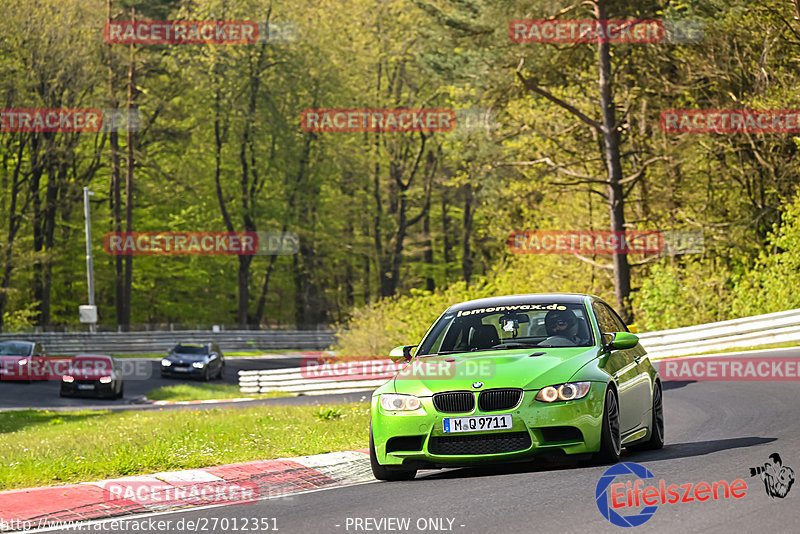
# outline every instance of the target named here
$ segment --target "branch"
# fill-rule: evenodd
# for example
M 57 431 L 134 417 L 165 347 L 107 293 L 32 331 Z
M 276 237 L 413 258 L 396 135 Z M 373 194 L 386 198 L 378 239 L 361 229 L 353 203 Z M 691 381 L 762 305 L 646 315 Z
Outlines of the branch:
M 629 258 L 629 265 L 632 267 L 640 266 L 657 261 L 664 256 L 657 254 L 647 257 L 640 261 L 634 262 L 630 262 Z M 628 256 L 630 259 L 630 254 Z
M 531 166 L 544 163 L 557 171 L 580 180 L 578 183 L 597 183 L 606 185 L 610 182 L 604 179 L 599 179 L 592 176 L 582 174 L 572 171 L 554 163 L 550 158 L 545 157 L 538 160 L 515 162 L 496 162 L 495 166 Z
M 647 160 L 641 164 L 641 168 L 633 174 L 623 179 L 618 182 L 619 185 L 623 185 L 630 182 L 634 182 L 642 177 L 645 171 L 648 166 L 656 161 L 663 160 L 667 161 L 671 159 L 667 156 L 657 156 Z
M 613 270 L 613 265 L 602 264 L 584 256 L 573 251 L 573 255 L 582 261 L 598 268 L 609 270 Z
M 529 80 L 524 77 L 522 73 L 522 67 L 525 59 L 521 59 L 516 71 L 516 74 L 526 89 L 542 96 L 575 116 L 591 127 L 602 133 L 603 129 L 602 124 L 592 119 L 573 106 L 557 97 L 539 86 L 535 80 Z

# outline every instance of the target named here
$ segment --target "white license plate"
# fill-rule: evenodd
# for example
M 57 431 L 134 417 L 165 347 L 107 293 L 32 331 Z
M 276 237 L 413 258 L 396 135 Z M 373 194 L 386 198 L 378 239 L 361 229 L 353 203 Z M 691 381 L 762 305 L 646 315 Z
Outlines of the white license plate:
M 475 432 L 493 430 L 512 429 L 512 416 L 508 414 L 507 415 L 489 416 L 473 416 L 469 417 L 443 418 L 444 433 L 469 432 Z
M 95 389 L 95 386 L 91 384 L 78 384 L 77 387 L 77 389 L 82 390 L 91 390 Z
M 173 370 L 179 372 L 187 372 L 191 369 L 188 367 L 174 367 Z

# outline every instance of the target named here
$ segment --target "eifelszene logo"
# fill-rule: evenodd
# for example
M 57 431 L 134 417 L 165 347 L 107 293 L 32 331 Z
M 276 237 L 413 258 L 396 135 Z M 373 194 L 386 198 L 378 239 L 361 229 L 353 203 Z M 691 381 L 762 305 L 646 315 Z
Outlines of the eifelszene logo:
M 705 482 L 674 484 L 667 485 L 665 479 L 660 479 L 657 486 L 651 485 L 643 488 L 646 479 L 654 479 L 653 473 L 642 465 L 630 462 L 624 462 L 611 466 L 600 478 L 596 486 L 595 499 L 600 513 L 614 525 L 622 527 L 632 527 L 642 525 L 652 517 L 660 504 L 690 503 L 696 501 L 718 500 L 731 498 L 740 499 L 747 494 L 747 483 L 740 478 L 730 482 L 722 480 L 711 483 Z M 635 481 L 615 482 L 616 477 L 634 477 Z M 620 513 L 640 507 L 644 506 L 640 511 L 626 515 Z

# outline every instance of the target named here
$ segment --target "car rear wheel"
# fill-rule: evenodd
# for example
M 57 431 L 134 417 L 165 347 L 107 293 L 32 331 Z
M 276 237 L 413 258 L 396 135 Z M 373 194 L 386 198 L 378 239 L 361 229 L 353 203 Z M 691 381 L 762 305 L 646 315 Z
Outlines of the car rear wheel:
M 613 388 L 609 387 L 606 391 L 603 415 L 600 450 L 594 456 L 594 460 L 599 463 L 616 463 L 620 460 L 621 448 L 619 409 L 617 396 Z
M 661 449 L 664 444 L 664 427 L 663 404 L 663 397 L 662 388 L 660 382 L 656 382 L 654 386 L 653 395 L 653 402 L 651 424 L 651 437 L 638 448 L 642 449 L 653 450 Z
M 416 475 L 416 469 L 405 469 L 396 467 L 384 466 L 378 462 L 373 439 L 372 429 L 370 427 L 369 446 L 371 467 L 374 476 L 377 480 L 390 481 L 401 481 L 414 479 Z

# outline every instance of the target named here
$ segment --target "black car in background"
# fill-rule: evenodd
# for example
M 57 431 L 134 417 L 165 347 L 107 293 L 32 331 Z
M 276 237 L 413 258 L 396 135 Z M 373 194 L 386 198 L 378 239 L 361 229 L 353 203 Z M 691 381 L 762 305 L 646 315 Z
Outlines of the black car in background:
M 30 371 L 31 367 L 39 367 L 42 361 L 46 359 L 46 354 L 43 346 L 35 341 L 4 341 L 0 342 L 0 380 L 8 381 L 27 382 L 34 378 L 36 373 Z
M 161 377 L 194 377 L 207 381 L 213 378 L 223 378 L 225 364 L 223 354 L 217 343 L 178 343 L 161 362 Z
M 61 377 L 61 383 L 60 396 L 64 397 L 71 396 L 85 396 L 118 399 L 124 396 L 124 385 L 122 372 L 114 358 L 106 355 L 77 355 L 69 361 L 69 371 Z

